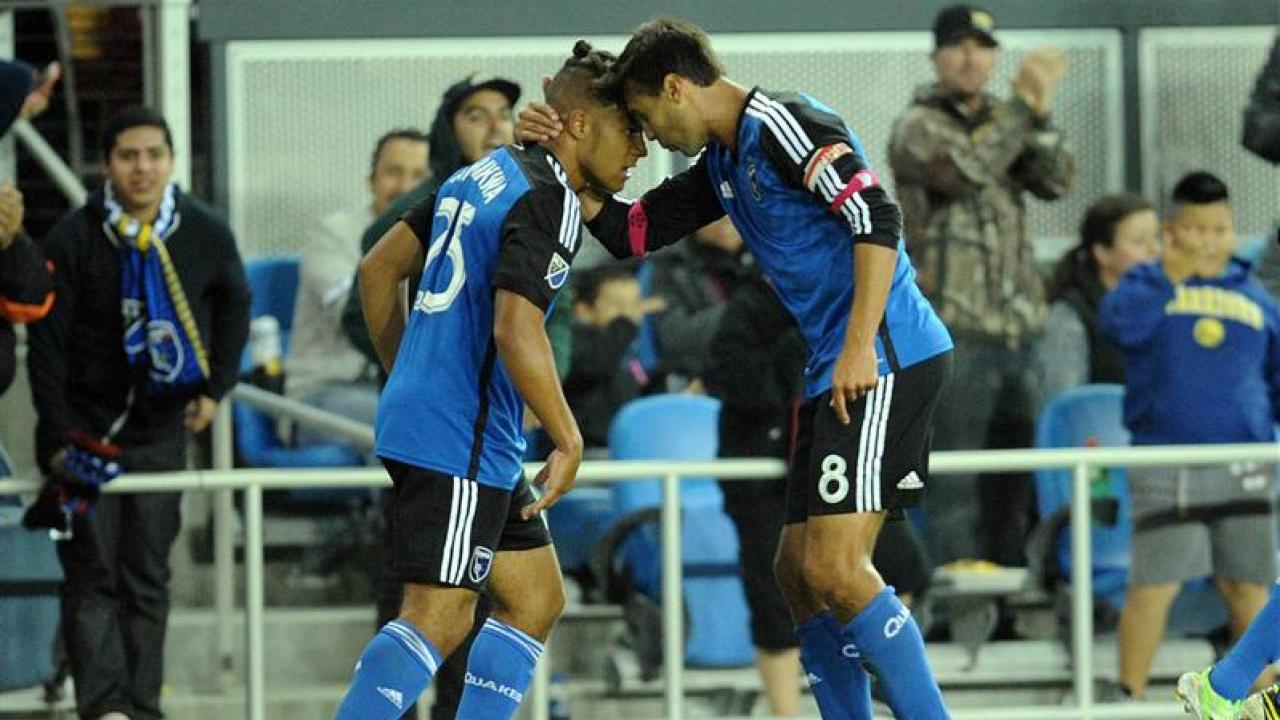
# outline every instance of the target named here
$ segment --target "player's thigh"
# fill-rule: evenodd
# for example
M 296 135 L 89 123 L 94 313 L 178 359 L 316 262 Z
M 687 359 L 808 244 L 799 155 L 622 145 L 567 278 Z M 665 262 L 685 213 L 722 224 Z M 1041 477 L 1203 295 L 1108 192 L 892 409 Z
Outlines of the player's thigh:
M 509 513 L 498 544 L 498 549 L 488 581 L 488 591 L 495 601 L 501 618 L 535 637 L 544 638 L 562 610 L 565 600 L 563 581 L 558 561 L 545 520 L 540 516 L 525 519 L 520 516 L 520 509 L 532 502 L 534 497 L 526 481 L 521 481 L 513 492 Z
M 840 571 L 844 572 L 855 571 L 862 565 L 870 566 L 878 538 L 887 517 L 887 512 L 861 512 L 811 517 L 806 524 L 806 543 L 805 550 L 806 566 L 817 564 L 821 572 Z

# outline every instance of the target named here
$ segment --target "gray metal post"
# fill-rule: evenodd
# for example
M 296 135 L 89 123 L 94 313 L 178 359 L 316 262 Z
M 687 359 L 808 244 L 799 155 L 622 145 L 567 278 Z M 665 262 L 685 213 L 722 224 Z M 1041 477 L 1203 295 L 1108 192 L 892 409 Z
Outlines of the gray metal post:
M 552 673 L 551 641 L 549 637 L 544 646 L 543 654 L 535 669 L 530 696 L 531 705 L 529 715 L 530 720 L 549 720 L 550 714 L 549 702 L 551 673 Z
M 159 73 L 159 81 L 154 85 L 158 90 L 158 108 L 170 126 L 174 147 L 173 179 L 186 191 L 191 188 L 191 148 L 190 30 L 191 0 L 162 0 L 157 6 L 157 66 L 153 69 Z
M 245 658 L 247 703 L 247 720 L 265 720 L 264 621 L 263 493 L 261 485 L 253 485 L 245 490 L 245 567 L 246 587 L 245 610 L 246 642 Z
M 663 480 L 663 501 L 661 519 L 662 553 L 662 602 L 664 631 L 663 635 L 665 716 L 669 720 L 680 720 L 684 719 L 683 700 L 684 641 L 682 579 L 680 476 L 668 473 Z
M 233 489 L 213 490 L 213 545 L 215 586 L 216 646 L 219 688 L 225 689 L 233 685 L 234 654 L 233 615 L 235 604 L 234 549 L 234 514 Z M 224 401 L 219 407 L 214 421 L 213 436 L 213 465 L 216 470 L 231 470 L 233 463 L 233 432 L 230 401 Z
M 1090 464 L 1082 462 L 1075 465 L 1073 475 L 1071 510 L 1072 566 L 1072 643 L 1074 659 L 1073 687 L 1082 720 L 1090 720 L 1093 716 L 1093 607 L 1092 586 Z
M 7 133 L 0 141 L 0 181 L 8 181 L 17 184 L 16 145 L 12 134 Z M 15 58 L 13 18 L 13 10 L 2 10 L 0 14 L 0 58 Z

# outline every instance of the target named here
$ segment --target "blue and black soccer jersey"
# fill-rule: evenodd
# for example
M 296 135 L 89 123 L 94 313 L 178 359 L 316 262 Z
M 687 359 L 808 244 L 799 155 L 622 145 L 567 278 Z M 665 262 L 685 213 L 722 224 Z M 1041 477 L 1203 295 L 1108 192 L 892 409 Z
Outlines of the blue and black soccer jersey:
M 833 366 L 842 348 L 853 297 L 853 247 L 855 242 L 869 242 L 898 250 L 898 260 L 876 346 L 881 376 L 914 365 L 952 349 L 950 335 L 915 283 L 915 273 L 901 239 L 901 215 L 868 165 L 861 143 L 832 110 L 806 95 L 766 93 L 756 88 L 749 93 L 739 124 L 735 149 L 712 141 L 692 168 L 668 180 L 632 204 L 613 200 L 588 226 L 614 255 L 642 254 L 676 241 L 727 213 L 787 307 L 795 317 L 810 347 L 805 394 L 812 398 L 830 389 Z
M 432 195 L 402 217 L 420 241 L 427 258 L 394 366 L 377 408 L 375 453 L 380 457 L 510 490 L 519 481 L 525 446 L 522 430 L 523 404 L 496 350 L 493 335 L 496 289 L 516 292 L 546 310 L 566 280 L 580 241 L 580 207 L 556 157 L 541 148 L 505 147 L 454 174 Z

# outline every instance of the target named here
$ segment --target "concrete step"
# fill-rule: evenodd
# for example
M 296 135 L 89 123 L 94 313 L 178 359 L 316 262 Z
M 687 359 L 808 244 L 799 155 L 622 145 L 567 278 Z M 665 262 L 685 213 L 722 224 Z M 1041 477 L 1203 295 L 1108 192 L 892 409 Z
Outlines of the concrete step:
M 373 632 L 376 615 L 371 607 L 348 607 L 267 609 L 264 619 L 265 663 L 267 682 L 272 688 L 304 688 L 328 684 L 343 685 L 349 680 L 353 665 Z M 234 641 L 231 663 L 225 675 L 217 653 L 215 612 L 201 608 L 175 608 L 171 613 L 165 653 L 166 684 L 179 691 L 213 692 L 226 682 L 243 682 L 243 651 L 245 636 L 242 612 L 233 615 L 232 636 Z M 617 607 L 570 605 L 562 619 L 550 648 L 554 667 L 576 677 L 603 677 L 606 655 L 621 627 L 621 612 Z

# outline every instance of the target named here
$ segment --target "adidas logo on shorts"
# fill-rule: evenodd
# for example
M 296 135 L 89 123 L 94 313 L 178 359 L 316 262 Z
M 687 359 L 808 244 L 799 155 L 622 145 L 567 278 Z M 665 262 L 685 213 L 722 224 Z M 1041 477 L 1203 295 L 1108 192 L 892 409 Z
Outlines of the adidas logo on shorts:
M 915 470 L 910 472 L 897 483 L 896 488 L 900 490 L 920 490 L 924 488 L 924 484 Z

